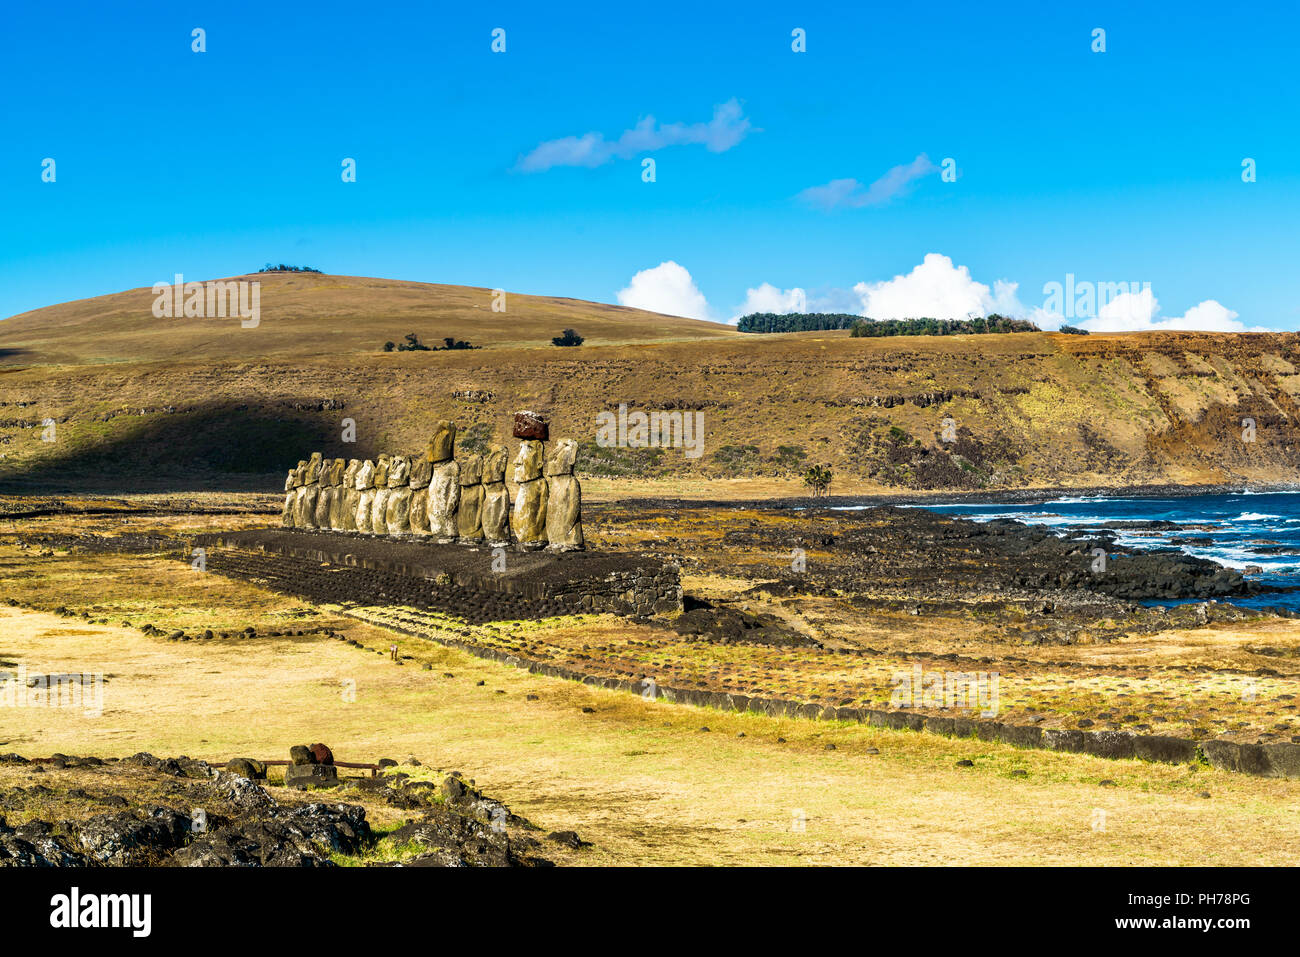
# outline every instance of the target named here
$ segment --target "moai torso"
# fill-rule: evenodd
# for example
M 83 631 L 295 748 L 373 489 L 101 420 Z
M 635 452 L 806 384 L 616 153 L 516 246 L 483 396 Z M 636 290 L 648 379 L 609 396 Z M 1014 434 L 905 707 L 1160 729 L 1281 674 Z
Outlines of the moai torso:
M 346 460 L 342 458 L 336 458 L 330 471 L 328 514 L 329 529 L 341 532 L 345 527 L 345 521 L 344 514 L 346 510 L 347 500 L 345 488 L 345 478 L 348 466 Z
M 477 453 L 463 457 L 460 463 L 458 479 L 460 486 L 460 497 L 457 514 L 457 527 L 459 538 L 467 542 L 478 542 L 483 540 L 483 533 L 481 513 L 484 494 L 482 482 L 483 472 L 483 457 Z
M 515 539 L 521 548 L 533 550 L 545 547 L 547 543 L 546 535 L 547 483 L 542 475 L 543 453 L 543 442 L 526 438 L 521 443 L 515 459 L 513 477 L 517 485 L 511 520 L 512 529 Z
M 431 534 L 441 543 L 448 543 L 456 540 L 458 536 L 457 514 L 460 500 L 459 467 L 454 458 L 455 439 L 457 430 L 454 423 L 444 420 L 437 424 L 429 449 L 429 457 L 432 464 L 431 482 L 428 494 L 428 517 Z
M 320 484 L 321 490 L 318 497 L 315 515 L 317 527 L 323 530 L 332 530 L 331 515 L 338 488 L 337 481 L 341 481 L 342 465 L 342 460 L 334 459 L 325 459 L 322 464 L 320 476 Z
M 410 472 L 408 459 L 404 456 L 395 456 L 389 469 L 388 482 L 390 492 L 386 508 L 385 518 L 387 533 L 393 536 L 403 535 L 409 533 L 409 507 L 411 496 L 409 481 Z
M 510 522 L 511 503 L 508 489 L 505 483 L 505 474 L 509 458 L 508 448 L 499 445 L 492 447 L 483 458 L 483 500 L 481 510 L 481 525 L 484 539 L 493 546 L 507 545 L 510 540 Z
M 387 533 L 386 520 L 387 503 L 391 490 L 388 486 L 388 476 L 391 465 L 391 457 L 385 453 L 378 456 L 374 476 L 375 491 L 371 513 L 370 530 L 372 534 L 383 535 Z
M 411 491 L 408 518 L 410 532 L 416 535 L 427 536 L 430 532 L 428 513 L 428 491 L 432 476 L 432 464 L 426 453 L 414 457 L 411 462 L 409 485 Z
M 288 471 L 284 487 L 285 495 L 281 518 L 283 527 L 293 527 L 295 523 L 295 508 L 297 500 L 297 490 L 300 485 L 299 473 L 301 467 L 305 466 L 305 461 L 299 461 L 298 466 Z
M 356 531 L 367 534 L 371 532 L 371 514 L 375 495 L 374 478 L 376 467 L 372 460 L 365 460 L 357 473 L 356 484 L 359 494 L 358 505 L 355 520 Z
M 319 498 L 322 461 L 321 453 L 313 451 L 308 461 L 304 475 L 304 495 L 298 500 L 299 512 L 298 517 L 299 527 L 311 529 L 317 528 L 316 517 L 316 506 Z
M 341 503 L 341 531 L 356 531 L 356 512 L 360 501 L 361 493 L 357 486 L 357 476 L 363 464 L 357 459 L 351 459 L 348 464 L 343 477 L 340 499 Z
M 585 547 L 581 523 L 581 491 L 579 482 L 573 474 L 577 455 L 577 442 L 570 439 L 558 441 L 546 464 L 548 495 L 546 514 L 546 532 L 549 550 L 562 551 L 580 550 Z

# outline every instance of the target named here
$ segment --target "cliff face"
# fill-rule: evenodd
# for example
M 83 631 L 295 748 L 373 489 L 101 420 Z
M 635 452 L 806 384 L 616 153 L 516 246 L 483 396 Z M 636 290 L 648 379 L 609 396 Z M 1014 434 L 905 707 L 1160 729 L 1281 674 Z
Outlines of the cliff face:
M 259 355 L 257 331 L 207 319 L 202 361 L 186 358 L 45 363 L 44 345 L 9 357 L 0 377 L 0 480 L 50 486 L 88 482 L 130 487 L 241 483 L 278 491 L 274 478 L 310 450 L 351 457 L 420 449 L 438 417 L 458 420 L 462 448 L 473 452 L 507 439 L 511 412 L 526 407 L 550 414 L 552 436 L 580 440 L 579 472 L 590 476 L 662 479 L 667 489 L 725 479 L 796 479 L 810 463 L 830 464 L 834 491 L 1197 483 L 1281 483 L 1300 479 L 1297 396 L 1300 392 L 1300 337 L 1294 334 L 1155 333 L 1088 336 L 1039 334 L 853 339 L 842 333 L 692 337 L 684 326 L 669 340 L 648 341 L 643 320 L 630 340 L 619 341 L 614 318 L 602 318 L 609 338 L 573 349 L 531 344 L 569 324 L 561 311 L 539 320 L 516 319 L 515 339 L 464 352 L 384 353 L 350 344 L 347 318 L 300 319 L 301 354 L 285 354 L 293 340 L 275 329 L 274 297 L 266 296 L 262 323 L 275 354 Z M 704 439 L 699 449 L 604 447 L 598 429 L 622 405 L 629 413 L 662 411 L 695 415 Z M 113 339 L 109 321 L 76 332 Z M 355 421 L 355 444 L 342 441 L 346 418 Z M 425 341 L 437 341 L 437 321 L 426 317 Z M 467 318 L 454 334 L 478 342 Z M 55 419 L 54 441 L 41 441 L 47 419 Z M 320 348 L 339 332 L 337 352 Z M 0 350 L 8 344 L 0 323 Z

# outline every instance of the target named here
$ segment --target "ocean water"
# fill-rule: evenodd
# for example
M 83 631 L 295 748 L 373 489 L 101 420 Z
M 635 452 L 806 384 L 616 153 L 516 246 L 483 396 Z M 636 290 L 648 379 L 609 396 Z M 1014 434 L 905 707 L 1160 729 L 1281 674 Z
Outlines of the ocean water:
M 1118 544 L 1144 550 L 1174 550 L 1240 570 L 1253 569 L 1245 577 L 1263 584 L 1287 587 L 1300 587 L 1300 492 L 1237 492 L 1179 497 L 1066 496 L 1036 503 L 939 504 L 915 506 L 983 522 L 1001 517 L 1071 533 L 1111 528 Z M 1279 606 L 1300 611 L 1300 590 L 1229 599 L 1232 603 L 1245 606 Z M 1144 528 L 1130 523 L 1175 522 L 1176 528 Z

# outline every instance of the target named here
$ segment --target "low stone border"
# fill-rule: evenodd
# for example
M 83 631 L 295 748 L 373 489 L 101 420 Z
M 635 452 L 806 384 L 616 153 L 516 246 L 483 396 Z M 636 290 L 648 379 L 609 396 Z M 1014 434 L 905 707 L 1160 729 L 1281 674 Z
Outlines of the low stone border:
M 480 658 L 523 668 L 533 674 L 576 681 L 592 687 L 644 695 L 652 689 L 656 699 L 729 711 L 745 711 L 768 715 L 862 723 L 893 730 L 925 731 L 951 737 L 965 737 L 1022 747 L 1083 754 L 1112 759 L 1134 759 L 1175 764 L 1192 763 L 1202 759 L 1217 769 L 1268 777 L 1300 778 L 1300 743 L 1255 744 L 1218 739 L 1196 740 L 1160 735 L 1138 735 L 1122 731 L 1090 731 L 1009 724 L 975 717 L 943 717 L 904 711 L 827 706 L 784 699 L 669 687 L 649 682 L 595 675 L 446 637 L 436 637 L 391 624 L 378 626 L 451 647 Z

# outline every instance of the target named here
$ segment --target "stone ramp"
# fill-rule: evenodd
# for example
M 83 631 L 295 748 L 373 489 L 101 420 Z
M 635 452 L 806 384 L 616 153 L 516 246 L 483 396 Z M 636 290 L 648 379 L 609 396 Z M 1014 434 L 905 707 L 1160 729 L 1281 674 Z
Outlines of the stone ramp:
M 583 612 L 607 612 L 638 617 L 670 612 L 683 608 L 678 566 L 649 555 L 632 552 L 533 552 L 456 544 L 441 545 L 424 539 L 408 541 L 331 532 L 268 528 L 199 535 L 193 543 L 208 550 L 208 569 L 242 578 L 261 578 L 279 589 L 325 601 L 406 604 L 454 613 L 469 612 L 473 620 L 504 620 Z M 497 616 L 483 619 L 480 613 Z

